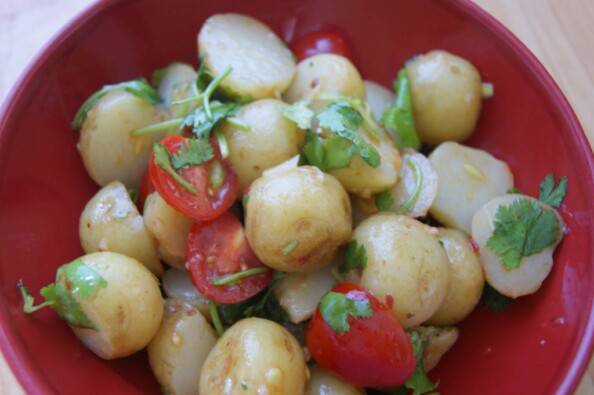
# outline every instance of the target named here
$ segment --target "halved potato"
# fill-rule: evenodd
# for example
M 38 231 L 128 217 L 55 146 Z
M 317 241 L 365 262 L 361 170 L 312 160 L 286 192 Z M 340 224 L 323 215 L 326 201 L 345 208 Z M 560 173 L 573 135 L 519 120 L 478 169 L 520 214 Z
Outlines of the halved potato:
M 316 365 L 310 368 L 310 378 L 307 384 L 304 395 L 363 395 L 365 394 L 364 390 L 357 388 L 346 382 L 320 367 Z
M 171 104 L 172 101 L 188 97 L 192 92 L 189 84 L 195 83 L 197 73 L 191 65 L 184 63 L 176 62 L 172 63 L 162 70 L 163 73 L 160 79 L 158 87 L 158 91 L 160 95 L 164 100 L 163 104 L 167 107 Z
M 375 118 L 378 122 L 381 121 L 384 111 L 394 103 L 395 98 L 393 92 L 387 89 L 383 86 L 375 82 L 369 80 L 365 80 L 364 84 L 366 92 L 367 101 L 372 112 Z
M 231 67 L 232 71 L 222 83 L 220 88 L 242 101 L 249 101 L 269 97 L 279 97 L 288 88 L 295 72 L 295 61 L 292 53 L 270 28 L 259 21 L 249 16 L 230 13 L 213 15 L 207 19 L 198 35 L 198 48 L 209 72 L 214 76 L 221 75 L 227 67 Z
M 500 293 L 509 297 L 515 298 L 536 292 L 550 272 L 554 263 L 553 254 L 556 247 L 563 237 L 564 225 L 563 221 L 557 212 L 552 208 L 534 198 L 517 194 L 510 194 L 492 199 L 475 213 L 472 223 L 472 236 L 480 248 L 480 256 L 487 282 Z M 559 237 L 555 242 L 538 253 L 527 257 L 522 257 L 518 268 L 508 269 L 504 266 L 500 257 L 487 246 L 487 242 L 494 232 L 495 226 L 495 216 L 500 207 L 509 205 L 521 199 L 526 199 L 541 206 L 543 210 L 549 210 L 554 212 L 559 222 Z
M 513 187 L 513 176 L 507 164 L 483 150 L 472 148 L 453 142 L 447 142 L 440 145 L 430 154 L 429 159 L 439 178 L 439 188 L 437 196 L 430 210 L 430 214 L 446 226 L 463 230 L 470 235 L 472 218 L 476 211 L 492 198 L 506 194 L 509 189 Z
M 175 268 L 171 268 L 166 270 L 162 278 L 162 287 L 165 295 L 169 298 L 181 299 L 193 305 L 205 316 L 207 320 L 210 320 L 209 309 L 209 300 L 201 294 L 198 291 L 193 284 L 189 274 L 186 270 L 180 270 Z

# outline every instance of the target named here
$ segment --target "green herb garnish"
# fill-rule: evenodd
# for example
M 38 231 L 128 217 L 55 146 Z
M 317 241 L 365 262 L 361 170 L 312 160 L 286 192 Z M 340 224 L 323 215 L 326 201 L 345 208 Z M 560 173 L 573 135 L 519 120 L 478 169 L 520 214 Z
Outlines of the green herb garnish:
M 348 321 L 349 317 L 356 318 L 370 318 L 373 314 L 369 300 L 363 296 L 355 298 L 350 297 L 350 295 L 331 291 L 326 294 L 321 300 L 319 306 L 320 313 L 325 321 L 337 334 L 342 336 L 350 330 L 350 325 Z
M 495 312 L 500 312 L 506 309 L 514 300 L 500 293 L 487 283 L 485 283 L 482 296 L 483 303 L 491 310 Z
M 176 171 L 186 167 L 200 165 L 212 159 L 214 155 L 211 145 L 209 144 L 207 140 L 197 139 L 186 139 L 186 144 L 182 144 L 179 148 L 176 153 L 171 156 L 171 164 Z
M 560 207 L 561 204 L 564 199 L 567 192 L 567 177 L 564 176 L 560 178 L 559 183 L 556 187 L 555 184 L 555 180 L 553 174 L 548 174 L 541 183 L 539 187 L 540 194 L 539 195 L 539 200 L 546 204 L 556 208 Z
M 421 145 L 415 126 L 412 104 L 412 98 L 409 78 L 405 69 L 401 69 L 399 73 L 394 85 L 396 95 L 394 104 L 385 111 L 382 117 L 382 122 L 396 144 L 401 148 L 405 148 L 409 147 L 418 150 Z
M 315 113 L 308 107 L 309 103 L 306 101 L 299 101 L 291 105 L 285 107 L 282 112 L 283 116 L 296 123 L 298 127 L 304 130 L 309 130 L 311 127 L 311 123 Z
M 293 251 L 299 244 L 299 240 L 295 240 L 297 239 L 293 240 L 285 246 L 282 250 L 283 255 L 287 255 Z
M 270 270 L 266 267 L 255 267 L 238 272 L 222 276 L 214 279 L 210 281 L 212 285 L 219 286 L 226 286 L 235 284 L 241 280 L 245 278 L 261 274 L 266 273 Z
M 389 211 L 393 205 L 394 203 L 394 198 L 392 192 L 388 190 L 380 193 L 375 196 L 374 201 L 376 208 L 380 211 Z
M 182 176 L 177 173 L 172 164 L 170 156 L 168 151 L 165 147 L 160 144 L 154 144 L 153 149 L 154 159 L 156 164 L 160 167 L 168 174 L 181 186 L 189 192 L 196 195 L 197 191 L 196 188 L 189 182 L 185 180 Z M 178 166 L 179 164 L 182 162 L 178 162 Z

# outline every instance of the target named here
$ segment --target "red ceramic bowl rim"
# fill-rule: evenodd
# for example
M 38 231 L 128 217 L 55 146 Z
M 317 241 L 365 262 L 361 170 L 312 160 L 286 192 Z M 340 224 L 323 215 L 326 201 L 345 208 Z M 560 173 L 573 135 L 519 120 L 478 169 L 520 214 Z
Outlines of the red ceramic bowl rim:
M 580 156 L 585 159 L 587 166 L 585 170 L 592 177 L 594 173 L 594 157 L 588 141 L 580 124 L 573 110 L 556 83 L 543 66 L 525 45 L 510 31 L 492 16 L 470 0 L 441 0 L 477 22 L 500 38 L 534 74 L 552 100 L 560 110 L 574 140 L 581 151 Z M 103 0 L 95 3 L 80 13 L 57 33 L 35 57 L 13 87 L 0 108 L 0 145 L 5 138 L 5 127 L 10 114 L 18 108 L 17 104 L 25 98 L 27 89 L 35 80 L 42 69 L 57 60 L 57 56 L 65 50 L 64 43 L 95 16 L 123 0 Z M 27 393 L 45 394 L 54 392 L 34 362 L 20 356 L 25 354 L 25 349 L 14 329 L 8 327 L 6 323 L 11 321 L 6 304 L 0 304 L 0 349 L 13 372 Z M 563 380 L 557 390 L 558 394 L 568 395 L 573 393 L 580 381 L 589 362 L 594 346 L 594 306 L 590 303 L 590 312 L 579 348 Z M 592 235 L 592 244 L 594 244 L 594 235 Z

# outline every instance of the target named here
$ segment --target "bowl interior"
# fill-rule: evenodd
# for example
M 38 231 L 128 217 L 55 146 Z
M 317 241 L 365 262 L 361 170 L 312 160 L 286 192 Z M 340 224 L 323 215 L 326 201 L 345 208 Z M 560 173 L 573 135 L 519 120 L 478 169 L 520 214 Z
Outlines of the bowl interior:
M 495 84 L 495 97 L 485 102 L 478 129 L 469 144 L 483 148 L 510 164 L 518 187 L 528 194 L 537 195 L 538 183 L 549 172 L 569 177 L 569 192 L 561 212 L 570 230 L 557 253 L 554 270 L 538 293 L 520 300 L 498 315 L 480 307 L 461 326 L 461 339 L 431 375 L 440 381 L 441 394 L 530 394 L 570 393 L 587 361 L 592 339 L 592 299 L 594 284 L 592 249 L 594 231 L 592 223 L 593 169 L 591 152 L 574 115 L 550 78 L 532 56 L 495 22 L 465 2 L 424 0 L 367 2 L 334 0 L 246 1 L 138 0 L 102 2 L 78 18 L 48 47 L 22 81 L 7 105 L 0 123 L 0 292 L 4 302 L 0 307 L 0 344 L 28 393 L 160 393 L 143 353 L 119 361 L 103 362 L 82 346 L 62 321 L 52 311 L 43 311 L 31 316 L 22 315 L 20 297 L 15 284 L 20 277 L 36 295 L 39 288 L 53 280 L 56 267 L 82 254 L 78 238 L 78 218 L 85 204 L 98 188 L 85 173 L 76 146 L 78 136 L 69 126 L 75 112 L 84 99 L 102 85 L 144 76 L 176 59 L 196 64 L 196 34 L 204 19 L 213 13 L 234 11 L 255 16 L 272 26 L 286 41 L 323 26 L 340 30 L 352 45 L 358 67 L 364 77 L 389 86 L 399 68 L 411 56 L 438 47 L 466 57 L 478 67 L 484 79 Z

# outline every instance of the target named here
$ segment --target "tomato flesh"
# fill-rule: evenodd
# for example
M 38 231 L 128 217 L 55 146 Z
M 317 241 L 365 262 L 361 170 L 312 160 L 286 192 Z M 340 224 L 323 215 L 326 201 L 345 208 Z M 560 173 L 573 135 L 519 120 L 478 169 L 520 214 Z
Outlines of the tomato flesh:
M 218 217 L 232 205 L 237 196 L 237 177 L 229 162 L 221 158 L 216 144 L 211 144 L 215 153 L 215 158 L 198 166 L 192 166 L 181 169 L 178 173 L 183 178 L 194 186 L 197 192 L 194 194 L 183 187 L 163 169 L 155 163 L 154 154 L 151 154 L 149 165 L 150 178 L 156 190 L 167 203 L 182 213 L 194 219 L 201 221 L 209 221 Z M 170 154 L 174 154 L 187 140 L 184 136 L 175 135 L 166 137 L 159 143 L 167 149 Z M 210 184 L 210 175 L 214 166 L 221 166 L 223 175 L 221 182 L 214 189 Z
M 298 61 L 300 61 L 309 57 L 319 54 L 329 53 L 343 56 L 347 58 L 352 62 L 353 58 L 352 51 L 344 38 L 336 33 L 328 31 L 319 31 L 310 33 L 296 40 L 291 46 L 291 48 Z
M 312 356 L 321 367 L 331 371 L 353 385 L 363 387 L 394 387 L 403 384 L 414 371 L 416 362 L 412 346 L 404 330 L 390 307 L 356 285 L 348 283 L 340 283 L 332 291 L 342 293 L 352 300 L 368 299 L 373 313 L 370 318 L 353 318 L 351 315 L 348 319 L 350 330 L 341 336 L 325 321 L 318 308 L 315 313 L 306 334 L 306 341 L 308 349 Z
M 186 268 L 190 273 L 194 284 L 200 293 L 209 299 L 217 303 L 230 304 L 238 303 L 255 295 L 269 285 L 272 279 L 272 271 L 249 276 L 229 285 L 213 285 L 212 281 L 226 275 L 249 269 L 263 266 L 251 249 L 247 241 L 240 221 L 230 213 L 226 212 L 214 221 L 208 222 L 197 222 L 193 224 L 187 241 L 187 257 Z

